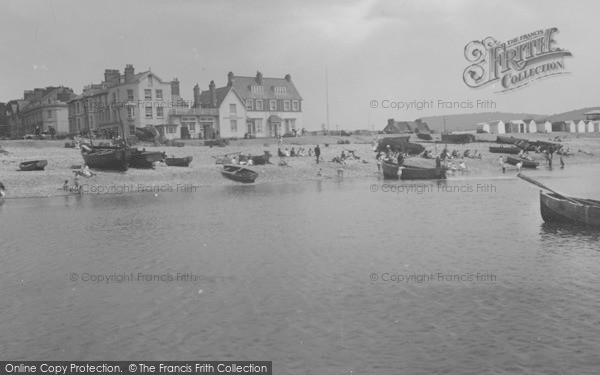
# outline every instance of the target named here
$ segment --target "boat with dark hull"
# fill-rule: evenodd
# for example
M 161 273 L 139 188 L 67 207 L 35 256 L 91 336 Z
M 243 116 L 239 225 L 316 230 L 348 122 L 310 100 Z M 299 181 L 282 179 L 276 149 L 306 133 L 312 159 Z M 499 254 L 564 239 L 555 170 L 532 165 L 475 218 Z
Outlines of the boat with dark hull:
M 132 149 L 128 148 L 110 148 L 112 149 L 83 147 L 81 152 L 85 163 L 89 168 L 126 171 L 129 167 L 129 163 L 132 152 Z
M 432 134 L 422 133 L 416 133 L 416 135 L 419 139 L 424 140 L 431 140 L 433 139 L 431 135 Z
M 403 180 L 412 180 L 435 179 L 446 179 L 446 171 L 449 169 L 445 167 L 435 168 L 427 168 L 412 166 L 406 166 L 401 170 L 400 179 Z
M 524 159 L 511 157 L 509 156 L 506 161 L 507 163 L 512 165 L 516 165 L 520 162 L 522 162 L 522 167 L 525 168 L 536 169 L 539 165 L 539 163 L 537 162 Z
M 230 164 L 224 164 L 221 173 L 224 177 L 237 182 L 246 183 L 254 183 L 254 182 L 258 176 L 258 173 L 240 165 Z
M 131 168 L 153 168 L 155 163 L 163 160 L 167 156 L 164 152 L 140 150 L 136 149 L 132 149 L 131 156 L 129 162 Z
M 517 154 L 522 151 L 519 147 L 515 147 L 511 146 L 512 147 L 494 146 L 490 146 L 489 148 L 489 152 L 492 153 L 516 154 Z
M 191 156 L 186 156 L 188 157 L 177 158 L 173 157 L 169 158 L 165 158 L 164 161 L 167 166 L 171 166 L 188 167 L 191 162 L 194 158 Z
M 540 204 L 541 216 L 546 223 L 562 223 L 583 225 L 596 227 L 600 227 L 600 201 L 567 197 L 557 194 L 540 191 Z
M 43 170 L 47 165 L 47 160 L 44 159 L 42 160 L 27 161 L 19 164 L 19 167 L 21 171 L 26 171 Z
M 392 163 L 384 161 L 382 163 L 382 168 L 384 179 L 398 179 L 399 177 L 399 173 L 398 175 L 400 165 L 396 163 Z
M 444 133 L 441 135 L 441 139 L 442 143 L 461 144 L 470 143 L 475 141 L 475 136 L 472 134 L 466 133 L 468 134 L 456 134 Z

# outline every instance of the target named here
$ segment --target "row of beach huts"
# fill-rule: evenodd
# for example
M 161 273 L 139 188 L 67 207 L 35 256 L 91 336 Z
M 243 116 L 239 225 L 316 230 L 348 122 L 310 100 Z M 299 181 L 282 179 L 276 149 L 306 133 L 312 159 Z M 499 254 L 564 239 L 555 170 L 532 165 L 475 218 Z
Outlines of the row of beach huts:
M 557 121 L 551 122 L 547 120 L 535 120 L 531 119 L 523 120 L 501 121 L 502 120 L 488 122 L 484 122 L 477 124 L 477 133 L 503 134 L 512 133 L 547 133 L 558 132 L 583 133 L 600 132 L 600 111 L 595 110 L 584 114 L 588 118 L 585 120 L 579 120 Z

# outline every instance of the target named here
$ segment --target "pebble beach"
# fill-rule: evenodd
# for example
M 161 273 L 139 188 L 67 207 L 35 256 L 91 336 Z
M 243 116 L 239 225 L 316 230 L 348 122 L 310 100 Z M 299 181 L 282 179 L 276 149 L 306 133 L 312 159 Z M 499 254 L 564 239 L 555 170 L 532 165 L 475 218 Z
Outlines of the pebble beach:
M 220 173 L 222 166 L 216 163 L 216 158 L 225 154 L 239 152 L 245 155 L 263 155 L 266 150 L 270 151 L 272 164 L 251 166 L 260 175 L 255 183 L 275 183 L 335 178 L 382 177 L 378 170 L 372 141 L 377 137 L 359 136 L 344 137 L 307 136 L 294 138 L 284 138 L 281 149 L 313 148 L 318 144 L 321 149 L 321 161 L 317 166 L 315 157 L 303 156 L 286 158 L 287 166 L 279 166 L 280 159 L 277 155 L 278 139 L 264 139 L 232 140 L 227 147 L 209 147 L 197 140 L 184 141 L 184 147 L 170 147 L 143 143 L 136 146 L 151 151 L 164 151 L 167 155 L 176 157 L 193 156 L 193 160 L 189 167 L 177 167 L 167 166 L 163 163 L 157 163 L 154 169 L 130 169 L 126 172 L 94 170 L 95 175 L 90 178 L 78 178 L 86 193 L 101 194 L 184 192 L 203 186 L 234 185 L 238 183 L 223 178 Z M 10 140 L 0 142 L 0 180 L 6 187 L 6 199 L 30 197 L 44 197 L 71 194 L 61 189 L 65 180 L 73 183 L 74 170 L 84 164 L 79 150 L 65 147 L 65 140 Z M 569 148 L 574 155 L 563 158 L 567 166 L 572 165 L 598 163 L 600 159 L 600 134 L 553 133 L 549 134 L 515 134 L 516 137 L 537 140 L 551 141 L 556 137 L 567 137 L 562 140 L 563 148 Z M 461 156 L 466 149 L 477 150 L 482 155 L 481 159 L 464 158 L 471 172 L 484 171 L 501 172 L 498 161 L 500 154 L 491 154 L 488 148 L 495 145 L 496 136 L 489 134 L 476 134 L 477 142 L 466 144 L 448 144 L 448 150 L 458 150 Z M 45 159 L 49 162 L 44 171 L 19 171 L 19 163 L 24 161 Z M 434 134 L 434 141 L 421 141 L 412 136 L 411 142 L 420 143 L 429 150 L 441 152 L 446 145 L 439 142 L 439 134 Z M 435 161 L 417 156 L 406 159 L 405 164 L 426 167 L 435 167 Z M 330 160 L 340 155 L 343 150 L 347 155 L 350 150 L 361 159 L 349 160 L 343 165 Z M 533 159 L 540 162 L 540 168 L 545 168 L 545 160 L 541 154 L 533 154 Z M 508 166 L 507 173 L 516 172 L 516 167 Z M 337 144 L 339 140 L 348 140 L 351 144 Z M 452 160 L 457 165 L 462 158 Z M 557 156 L 553 164 L 558 167 Z M 321 176 L 317 174 L 322 167 Z

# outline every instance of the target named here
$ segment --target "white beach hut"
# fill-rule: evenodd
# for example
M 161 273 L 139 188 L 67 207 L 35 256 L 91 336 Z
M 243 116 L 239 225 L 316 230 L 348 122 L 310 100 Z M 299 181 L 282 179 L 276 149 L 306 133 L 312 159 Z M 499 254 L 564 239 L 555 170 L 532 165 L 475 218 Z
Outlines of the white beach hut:
M 584 120 L 578 120 L 580 121 L 575 121 L 575 122 L 577 126 L 577 132 L 580 133 L 585 133 L 586 131 L 586 124 Z
M 490 133 L 493 134 L 504 134 L 506 133 L 505 124 L 503 121 L 499 120 L 495 121 L 490 122 Z
M 586 132 L 594 132 L 594 122 L 592 121 L 587 121 L 586 124 Z
M 567 120 L 566 122 L 565 120 L 566 126 L 566 130 L 571 133 L 576 133 L 577 131 L 577 125 L 575 121 L 571 120 Z
M 490 124 L 484 122 L 482 123 L 478 123 L 476 126 L 476 132 L 479 133 L 490 133 Z
M 527 125 L 526 129 L 528 133 L 537 133 L 538 131 L 538 124 L 533 120 L 532 120 L 528 122 Z

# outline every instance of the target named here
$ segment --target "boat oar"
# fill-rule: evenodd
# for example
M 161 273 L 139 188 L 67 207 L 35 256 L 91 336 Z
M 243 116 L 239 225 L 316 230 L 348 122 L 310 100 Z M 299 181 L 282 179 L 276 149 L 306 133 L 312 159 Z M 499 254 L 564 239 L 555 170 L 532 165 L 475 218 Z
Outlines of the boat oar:
M 535 180 L 520 173 L 516 176 L 524 180 L 541 188 L 549 191 L 560 197 L 561 197 L 577 205 L 581 205 L 581 203 L 573 199 L 563 195 Z

